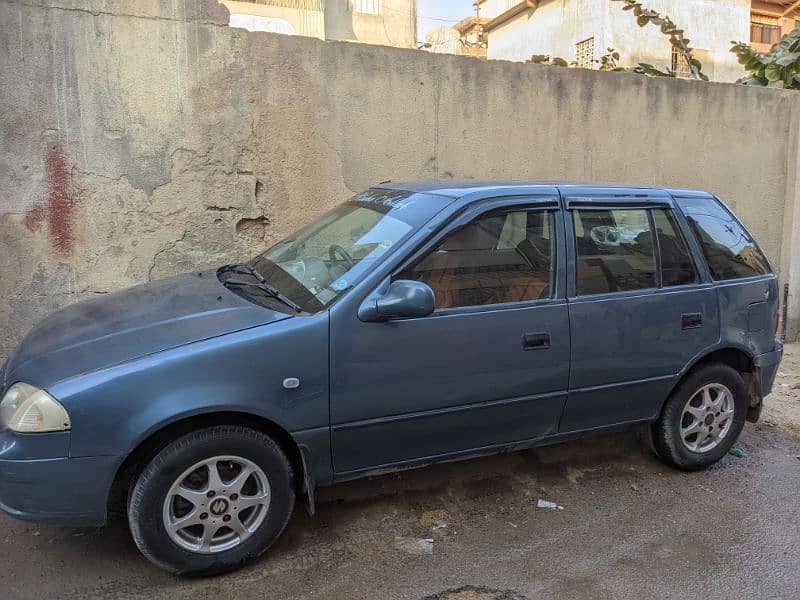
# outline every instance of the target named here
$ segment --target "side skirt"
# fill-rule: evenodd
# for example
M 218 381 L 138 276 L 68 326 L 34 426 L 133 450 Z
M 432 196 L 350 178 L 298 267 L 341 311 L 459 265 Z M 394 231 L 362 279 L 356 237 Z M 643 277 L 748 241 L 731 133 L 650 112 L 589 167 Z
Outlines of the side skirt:
M 578 431 L 550 435 L 542 437 L 502 444 L 488 446 L 451 453 L 442 454 L 389 464 L 380 465 L 366 469 L 335 473 L 331 483 L 335 483 L 400 471 L 420 468 L 440 463 L 466 460 L 483 456 L 515 452 L 532 448 L 552 445 L 597 434 L 629 430 L 644 424 L 652 423 L 654 419 L 641 419 L 607 426 L 585 429 Z

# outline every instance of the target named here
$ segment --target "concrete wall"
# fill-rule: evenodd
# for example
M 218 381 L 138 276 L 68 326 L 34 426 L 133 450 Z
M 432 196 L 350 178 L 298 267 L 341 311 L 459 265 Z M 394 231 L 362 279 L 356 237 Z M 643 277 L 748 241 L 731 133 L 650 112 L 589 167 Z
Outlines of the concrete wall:
M 789 255 L 800 247 L 798 159 L 800 99 L 795 93 L 521 64 L 246 31 L 223 26 L 228 15 L 213 2 L 138 2 L 121 11 L 112 0 L 0 0 L 0 358 L 4 357 L 36 320 L 69 303 L 166 275 L 245 258 L 352 194 L 380 180 L 447 177 L 572 179 L 699 187 L 713 190 L 731 203 L 752 229 L 783 276 L 790 272 Z M 795 303 L 790 310 L 795 328 L 800 314 Z M 794 261 L 796 295 L 800 260 Z
M 575 44 L 590 37 L 595 37 L 596 59 L 611 46 L 621 54 L 620 66 L 632 66 L 639 62 L 650 63 L 661 69 L 671 68 L 671 47 L 666 37 L 654 25 L 640 28 L 631 12 L 622 10 L 623 4 L 609 0 L 541 0 L 537 9 L 524 12 L 489 32 L 488 58 L 521 61 L 527 60 L 534 54 L 548 54 L 562 57 L 570 61 L 575 60 Z M 646 6 L 670 17 L 679 27 L 683 27 L 708 75 L 715 81 L 734 81 L 745 74 L 730 50 L 731 40 L 749 40 L 750 0 L 648 0 Z

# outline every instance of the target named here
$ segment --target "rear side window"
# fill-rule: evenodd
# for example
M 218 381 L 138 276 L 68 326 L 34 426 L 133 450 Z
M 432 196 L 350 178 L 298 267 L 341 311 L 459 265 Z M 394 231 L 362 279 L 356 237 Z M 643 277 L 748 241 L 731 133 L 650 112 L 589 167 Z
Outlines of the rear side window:
M 668 287 L 696 283 L 699 278 L 685 239 L 682 235 L 671 211 L 655 208 L 652 212 L 659 247 L 662 278 L 662 287 Z
M 655 241 L 651 230 L 647 211 L 643 209 L 588 209 L 573 211 L 577 257 L 577 291 L 579 295 L 637 290 L 657 287 L 655 248 Z
M 698 240 L 714 280 L 727 280 L 762 275 L 770 272 L 767 261 L 749 234 L 721 204 L 712 199 L 677 199 L 678 202 Z

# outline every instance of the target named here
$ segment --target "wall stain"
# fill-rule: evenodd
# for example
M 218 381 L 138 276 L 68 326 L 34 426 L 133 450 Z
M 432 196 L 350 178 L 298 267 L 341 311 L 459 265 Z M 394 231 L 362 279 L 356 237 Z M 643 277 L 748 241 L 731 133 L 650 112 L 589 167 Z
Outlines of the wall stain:
M 45 171 L 47 182 L 47 195 L 45 199 L 37 204 L 27 212 L 24 221 L 25 226 L 31 231 L 35 231 L 43 221 L 47 220 L 50 243 L 58 254 L 65 255 L 70 254 L 74 246 L 75 238 L 73 230 L 72 213 L 81 195 L 81 190 L 73 181 L 68 165 L 67 157 L 60 144 L 55 143 L 48 146 L 47 154 L 45 158 Z

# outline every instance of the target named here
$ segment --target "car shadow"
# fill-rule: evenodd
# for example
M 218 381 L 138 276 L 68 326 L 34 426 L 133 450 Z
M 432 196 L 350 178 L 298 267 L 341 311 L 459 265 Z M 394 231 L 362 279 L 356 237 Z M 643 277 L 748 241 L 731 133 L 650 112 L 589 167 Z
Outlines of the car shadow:
M 301 498 L 284 534 L 263 559 L 239 572 L 242 577 L 262 576 L 265 571 L 273 575 L 305 568 L 332 567 L 357 555 L 372 542 L 383 544 L 399 535 L 427 537 L 439 526 L 444 533 L 454 522 L 465 523 L 487 511 L 508 512 L 509 518 L 534 506 L 539 496 L 558 500 L 558 496 L 578 482 L 620 479 L 628 482 L 632 473 L 653 470 L 670 470 L 654 459 L 635 431 L 598 436 L 511 453 L 498 454 L 380 475 L 342 483 L 317 490 L 316 516 L 309 516 Z M 182 586 L 181 580 L 152 566 L 140 556 L 130 536 L 124 515 L 114 513 L 106 527 L 97 529 L 56 529 L 23 524 L 37 531 L 36 553 L 60 565 L 58 571 L 98 574 L 96 582 L 82 580 L 81 589 L 101 594 L 105 588 L 103 577 L 123 577 L 131 586 L 144 592 L 157 586 Z

